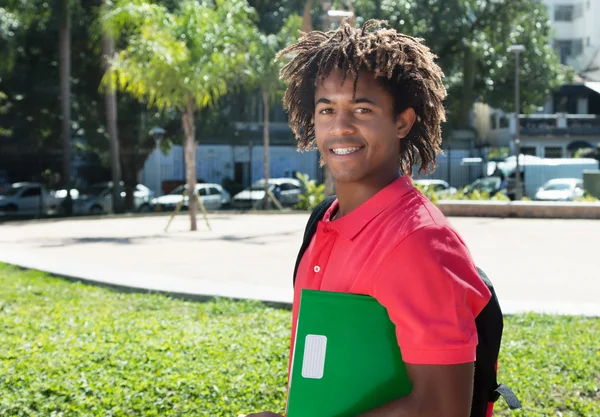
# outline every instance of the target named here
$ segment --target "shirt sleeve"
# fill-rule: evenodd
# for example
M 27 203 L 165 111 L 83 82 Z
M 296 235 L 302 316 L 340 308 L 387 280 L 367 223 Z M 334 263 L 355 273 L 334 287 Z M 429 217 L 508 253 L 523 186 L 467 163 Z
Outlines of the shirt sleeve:
M 466 245 L 456 233 L 448 226 L 433 225 L 424 227 L 414 232 L 393 249 L 383 262 L 374 278 L 373 295 L 388 311 L 390 318 L 395 325 L 397 339 L 405 363 L 449 365 L 475 361 L 477 341 L 475 318 L 491 298 L 489 290 L 479 276 Z

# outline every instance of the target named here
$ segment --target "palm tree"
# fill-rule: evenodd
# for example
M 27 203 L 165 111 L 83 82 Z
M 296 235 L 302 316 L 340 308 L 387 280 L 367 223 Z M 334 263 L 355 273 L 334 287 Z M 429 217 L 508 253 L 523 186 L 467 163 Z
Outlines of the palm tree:
M 267 35 L 256 30 L 254 36 L 254 42 L 251 49 L 251 59 L 249 67 L 251 74 L 251 84 L 259 89 L 263 100 L 263 132 L 264 164 L 264 187 L 265 191 L 264 208 L 267 209 L 268 205 L 269 174 L 270 168 L 269 156 L 270 134 L 270 111 L 272 101 L 283 94 L 284 85 L 279 78 L 279 73 L 283 63 L 279 61 L 275 62 L 275 57 L 279 51 L 297 39 L 303 21 L 298 15 L 291 15 L 286 21 L 278 33 Z
M 103 8 L 101 15 L 102 28 L 117 41 L 123 41 L 126 45 L 111 61 L 112 71 L 106 73 L 102 84 L 116 87 L 163 111 L 174 107 L 180 112 L 185 138 L 186 179 L 189 198 L 189 208 L 192 231 L 196 230 L 196 201 L 193 197 L 196 186 L 196 158 L 195 117 L 196 111 L 210 106 L 226 93 L 229 85 L 239 79 L 241 69 L 247 61 L 248 48 L 244 46 L 251 37 L 253 10 L 244 0 L 218 0 L 202 2 L 195 0 L 183 0 L 173 12 L 169 11 L 166 7 L 147 0 L 117 0 L 114 4 Z
M 105 92 L 106 121 L 109 138 L 111 176 L 113 185 L 112 190 L 112 203 L 114 212 L 119 213 L 123 211 L 123 205 L 121 197 L 121 171 L 119 139 L 117 125 L 117 98 L 115 90 L 109 85 Z M 111 71 L 110 60 L 114 55 L 114 42 L 109 33 L 102 34 L 102 44 L 103 64 L 105 73 Z

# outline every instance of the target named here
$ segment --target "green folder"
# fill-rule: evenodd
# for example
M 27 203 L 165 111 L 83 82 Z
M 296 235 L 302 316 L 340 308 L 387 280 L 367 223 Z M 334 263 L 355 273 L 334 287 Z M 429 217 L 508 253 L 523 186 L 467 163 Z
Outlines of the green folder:
M 402 359 L 395 332 L 395 328 L 385 308 L 372 297 L 361 295 L 309 290 L 302 290 L 290 381 L 286 417 L 353 417 L 408 394 L 412 388 Z

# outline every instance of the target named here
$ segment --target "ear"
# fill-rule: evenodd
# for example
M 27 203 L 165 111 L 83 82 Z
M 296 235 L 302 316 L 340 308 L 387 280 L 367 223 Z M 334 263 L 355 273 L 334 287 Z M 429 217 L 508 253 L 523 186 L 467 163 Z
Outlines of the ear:
M 416 114 L 413 108 L 409 107 L 396 117 L 397 138 L 402 139 L 408 135 L 414 124 L 416 120 Z

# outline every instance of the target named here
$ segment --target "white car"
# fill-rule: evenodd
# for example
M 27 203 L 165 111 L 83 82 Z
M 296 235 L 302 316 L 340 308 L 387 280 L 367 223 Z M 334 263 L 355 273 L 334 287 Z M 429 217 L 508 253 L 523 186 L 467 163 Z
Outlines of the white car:
M 73 200 L 73 212 L 76 214 L 103 214 L 113 211 L 112 200 L 112 182 L 103 182 L 91 186 L 85 190 L 79 192 L 78 197 Z M 153 192 L 147 187 L 141 184 L 137 184 L 134 190 L 134 207 L 136 211 L 145 212 L 150 210 L 150 202 L 153 196 Z M 124 189 L 120 196 L 124 199 L 126 195 Z M 121 186 L 123 190 L 124 185 L 122 182 Z
M 305 192 L 300 180 L 292 178 L 272 178 L 268 180 L 271 191 L 283 206 L 294 206 L 299 202 L 301 194 Z M 252 208 L 258 201 L 263 200 L 265 196 L 264 187 L 266 186 L 263 179 L 256 182 L 233 197 L 232 204 L 233 208 L 244 209 Z
M 0 193 L 0 213 L 22 215 L 46 215 L 51 214 L 57 209 L 58 203 L 57 199 L 50 193 L 46 189 L 42 184 L 30 182 L 22 182 L 14 184 Z
M 438 197 L 442 197 L 456 194 L 457 190 L 455 187 L 451 187 L 448 182 L 443 180 L 433 179 L 419 179 L 413 181 L 415 185 L 418 185 L 422 187 L 427 190 L 432 190 Z
M 212 183 L 196 184 L 196 190 L 204 206 L 208 210 L 217 210 L 223 208 L 231 203 L 231 196 L 221 185 Z M 184 197 L 184 191 L 187 191 L 187 185 L 180 185 L 173 190 L 168 194 L 159 197 L 152 200 L 151 205 L 156 211 L 169 211 L 174 210 L 179 203 L 183 201 L 182 209 L 188 209 L 188 199 L 187 192 Z
M 572 201 L 584 195 L 583 180 L 575 178 L 561 178 L 557 179 L 553 179 L 547 182 L 540 188 L 538 190 L 535 195 L 535 200 L 540 201 Z

